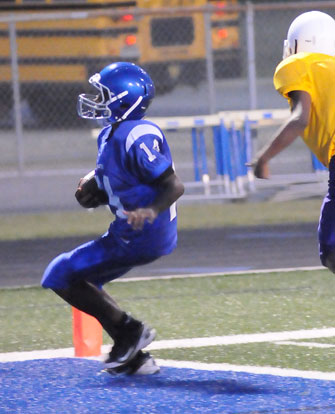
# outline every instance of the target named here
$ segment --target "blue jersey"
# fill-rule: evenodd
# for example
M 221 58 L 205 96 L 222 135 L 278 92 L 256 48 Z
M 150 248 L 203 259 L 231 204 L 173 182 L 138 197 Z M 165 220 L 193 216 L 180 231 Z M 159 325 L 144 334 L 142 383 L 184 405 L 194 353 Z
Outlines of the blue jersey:
M 156 180 L 166 171 L 172 167 L 172 159 L 169 147 L 162 131 L 154 123 L 144 120 L 128 120 L 121 122 L 113 133 L 111 125 L 104 128 L 98 136 L 98 153 L 95 174 L 99 188 L 104 190 L 108 195 L 110 209 L 116 217 L 110 228 L 110 232 L 127 243 L 132 242 L 144 249 L 149 249 L 156 254 L 168 254 L 176 247 L 177 236 L 176 208 L 173 204 L 169 209 L 159 214 L 153 224 L 145 223 L 143 230 L 135 232 L 127 222 L 127 217 L 123 211 L 129 211 L 152 204 L 159 192 Z

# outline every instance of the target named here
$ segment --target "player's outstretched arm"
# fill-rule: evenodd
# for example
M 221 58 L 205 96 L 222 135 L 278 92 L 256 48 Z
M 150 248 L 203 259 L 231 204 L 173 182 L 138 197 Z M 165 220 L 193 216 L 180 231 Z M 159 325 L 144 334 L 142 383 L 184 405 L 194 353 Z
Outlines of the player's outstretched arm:
M 283 150 L 289 146 L 298 136 L 302 136 L 305 128 L 308 126 L 311 103 L 311 99 L 309 93 L 302 91 L 294 91 L 289 94 L 289 96 L 292 102 L 292 113 L 288 119 L 279 129 L 276 133 L 270 144 L 263 148 L 252 163 L 254 169 L 254 173 L 257 178 L 269 178 L 269 168 L 268 164 L 270 160 Z
M 141 230 L 143 227 L 145 222 L 153 223 L 159 213 L 169 208 L 177 199 L 181 197 L 184 192 L 184 186 L 180 180 L 174 172 L 162 179 L 157 182 L 157 185 L 159 189 L 159 193 L 154 203 L 147 207 L 143 208 L 139 208 L 133 211 L 123 211 L 128 217 L 127 223 L 131 225 L 134 230 Z

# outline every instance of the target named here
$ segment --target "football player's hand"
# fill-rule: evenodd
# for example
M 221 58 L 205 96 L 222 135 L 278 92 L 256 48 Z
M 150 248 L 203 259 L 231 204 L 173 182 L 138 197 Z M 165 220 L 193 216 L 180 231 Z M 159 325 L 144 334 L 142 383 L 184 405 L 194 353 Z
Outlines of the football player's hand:
M 264 179 L 268 179 L 270 174 L 268 162 L 262 160 L 262 158 L 261 158 L 255 163 L 254 168 L 254 174 L 257 178 Z
M 255 177 L 262 179 L 268 179 L 270 175 L 269 166 L 268 162 L 263 160 L 264 159 L 260 158 L 246 165 L 253 168 L 254 173 Z
M 133 211 L 124 211 L 124 213 L 127 217 L 127 223 L 135 230 L 142 230 L 145 222 L 153 223 L 156 218 L 158 214 L 158 213 L 155 209 L 148 207 L 150 208 L 139 208 Z

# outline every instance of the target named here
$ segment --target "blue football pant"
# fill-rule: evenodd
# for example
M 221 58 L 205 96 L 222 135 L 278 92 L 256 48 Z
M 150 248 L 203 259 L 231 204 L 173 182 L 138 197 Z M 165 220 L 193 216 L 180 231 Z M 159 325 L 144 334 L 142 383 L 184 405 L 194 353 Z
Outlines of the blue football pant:
M 329 260 L 334 261 L 334 270 L 335 268 L 335 199 L 335 156 L 333 156 L 330 162 L 329 171 L 328 192 L 323 201 L 320 214 L 319 225 L 318 229 L 319 245 L 319 252 L 321 261 L 324 266 L 330 267 Z M 334 255 L 334 259 L 330 258 Z
M 160 256 L 154 256 L 150 255 L 150 249 L 143 247 L 137 243 L 126 243 L 114 237 L 112 233 L 107 233 L 96 240 L 81 245 L 69 252 L 63 253 L 58 256 L 50 262 L 44 273 L 41 284 L 44 288 L 59 289 L 67 289 L 72 284 L 84 280 L 100 287 L 106 283 L 123 275 L 135 266 L 146 264 L 155 260 Z

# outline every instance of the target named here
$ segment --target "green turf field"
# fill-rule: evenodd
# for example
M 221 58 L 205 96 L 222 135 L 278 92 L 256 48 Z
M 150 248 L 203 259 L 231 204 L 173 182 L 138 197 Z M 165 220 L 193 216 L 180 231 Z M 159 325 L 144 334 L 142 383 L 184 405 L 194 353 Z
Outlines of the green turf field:
M 325 270 L 235 275 L 128 282 L 115 282 L 107 285 L 107 289 L 118 301 L 121 306 L 136 316 L 145 320 L 158 330 L 157 340 L 190 338 L 300 330 L 335 327 L 334 310 L 335 281 L 334 276 Z M 0 328 L 2 336 L 0 352 L 21 351 L 67 347 L 72 347 L 71 312 L 70 307 L 50 291 L 39 288 L 1 289 Z M 272 366 L 276 367 L 335 372 L 335 348 L 325 348 L 315 347 L 314 342 L 335 345 L 335 337 L 303 340 L 309 342 L 311 346 L 296 346 L 301 340 L 289 345 L 278 343 L 272 341 L 204 347 L 185 348 L 151 351 L 157 358 L 206 362 L 222 362 L 241 365 Z M 109 343 L 108 338 L 104 336 L 104 344 Z

